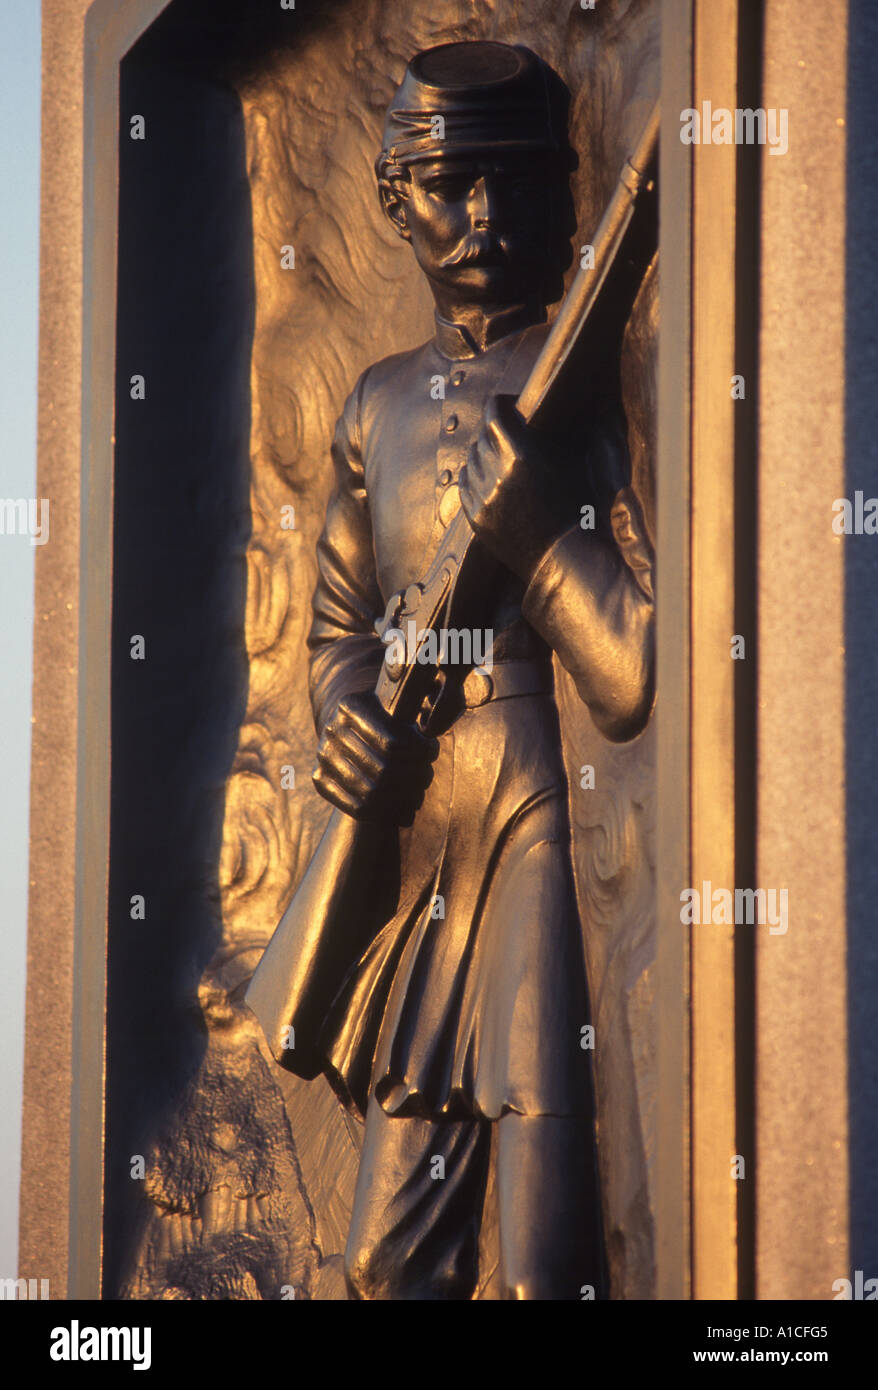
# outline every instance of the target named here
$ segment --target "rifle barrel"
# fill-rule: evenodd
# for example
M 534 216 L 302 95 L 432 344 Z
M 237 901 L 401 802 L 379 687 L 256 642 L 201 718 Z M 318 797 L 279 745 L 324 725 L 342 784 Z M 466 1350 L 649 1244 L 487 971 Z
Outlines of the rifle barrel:
M 602 288 L 632 218 L 635 204 L 657 147 L 660 113 L 657 101 L 635 149 L 626 161 L 614 194 L 599 225 L 594 242 L 594 264 L 579 270 L 563 302 L 557 317 L 517 402 L 517 409 L 527 424 L 531 421 L 544 401 L 578 339 Z

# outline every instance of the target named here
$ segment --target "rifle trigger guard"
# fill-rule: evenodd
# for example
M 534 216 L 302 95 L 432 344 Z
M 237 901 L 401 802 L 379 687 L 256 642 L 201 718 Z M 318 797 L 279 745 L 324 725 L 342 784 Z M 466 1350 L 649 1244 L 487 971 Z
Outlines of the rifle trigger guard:
M 416 724 L 420 731 L 425 734 L 429 732 L 429 726 L 443 700 L 447 686 L 447 672 L 439 666 L 436 670 L 433 684 L 424 698 L 416 720 Z
M 383 617 L 376 620 L 373 625 L 376 634 L 383 640 L 387 632 L 398 627 L 403 610 L 404 601 L 402 594 L 397 592 L 389 597 Z

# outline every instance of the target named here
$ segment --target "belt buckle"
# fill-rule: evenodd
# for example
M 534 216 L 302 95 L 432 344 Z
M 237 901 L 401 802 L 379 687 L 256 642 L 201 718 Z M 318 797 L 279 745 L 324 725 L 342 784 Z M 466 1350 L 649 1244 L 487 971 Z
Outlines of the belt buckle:
M 487 671 L 479 668 L 473 668 L 467 675 L 463 683 L 463 692 L 467 708 L 476 708 L 486 703 L 492 698 L 494 691 L 494 683 Z

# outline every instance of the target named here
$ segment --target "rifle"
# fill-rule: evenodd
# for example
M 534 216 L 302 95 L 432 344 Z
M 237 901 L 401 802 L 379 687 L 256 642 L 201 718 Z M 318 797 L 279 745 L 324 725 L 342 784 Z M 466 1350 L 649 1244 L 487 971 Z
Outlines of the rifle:
M 267 946 L 246 993 L 246 1001 L 260 1023 L 276 1062 L 308 1080 L 323 1070 L 319 1032 L 351 968 L 394 910 L 395 885 L 389 881 L 388 828 L 356 820 L 335 809 L 300 885 Z M 541 424 L 551 402 L 571 391 L 571 376 L 590 370 L 595 374 L 620 343 L 633 303 L 657 244 L 656 180 L 659 109 L 656 102 L 634 151 L 629 155 L 595 237 L 593 262 L 578 271 L 515 406 L 526 424 Z M 466 516 L 459 508 L 444 532 L 422 579 L 391 600 L 379 631 L 414 619 L 420 630 L 401 662 L 389 648 L 376 685 L 376 695 L 387 712 L 409 722 L 429 720 L 444 687 L 444 672 L 436 664 L 421 659 L 431 631 L 441 627 L 454 604 L 473 587 L 478 546 Z M 598 323 L 589 358 L 583 328 Z

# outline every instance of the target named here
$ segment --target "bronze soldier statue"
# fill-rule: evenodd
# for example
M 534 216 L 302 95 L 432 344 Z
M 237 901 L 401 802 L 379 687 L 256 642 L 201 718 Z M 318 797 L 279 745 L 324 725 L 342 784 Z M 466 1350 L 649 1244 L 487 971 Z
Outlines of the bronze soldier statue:
M 477 1289 L 479 1231 L 490 1163 L 495 1165 L 503 1297 L 579 1300 L 583 1286 L 604 1289 L 590 1061 L 581 1039 L 589 1018 L 582 939 L 573 879 L 568 791 L 553 684 L 552 651 L 569 672 L 599 731 L 610 740 L 629 740 L 646 726 L 653 700 L 653 600 L 650 544 L 628 478 L 627 446 L 618 401 L 590 396 L 583 428 L 560 433 L 525 426 L 513 404 L 546 338 L 546 305 L 559 298 L 571 231 L 566 89 L 549 67 L 524 46 L 471 42 L 442 45 L 414 57 L 388 111 L 377 173 L 384 214 L 413 251 L 436 299 L 436 335 L 422 346 L 378 362 L 362 374 L 344 408 L 332 447 L 336 481 L 321 539 L 309 645 L 311 698 L 320 740 L 315 784 L 344 820 L 354 872 L 342 891 L 339 858 L 325 866 L 318 896 L 303 884 L 296 929 L 266 951 L 247 996 L 283 1064 L 307 1077 L 323 1070 L 345 1102 L 365 1115 L 365 1133 L 346 1255 L 348 1292 L 359 1299 L 466 1299 Z M 381 616 L 419 578 L 461 506 L 475 534 L 480 563 L 467 618 L 491 633 L 490 661 L 447 668 L 443 699 L 415 723 L 386 711 L 374 692 L 386 650 Z M 276 1043 L 281 1020 L 291 1041 Z M 596 524 L 580 524 L 590 506 Z

